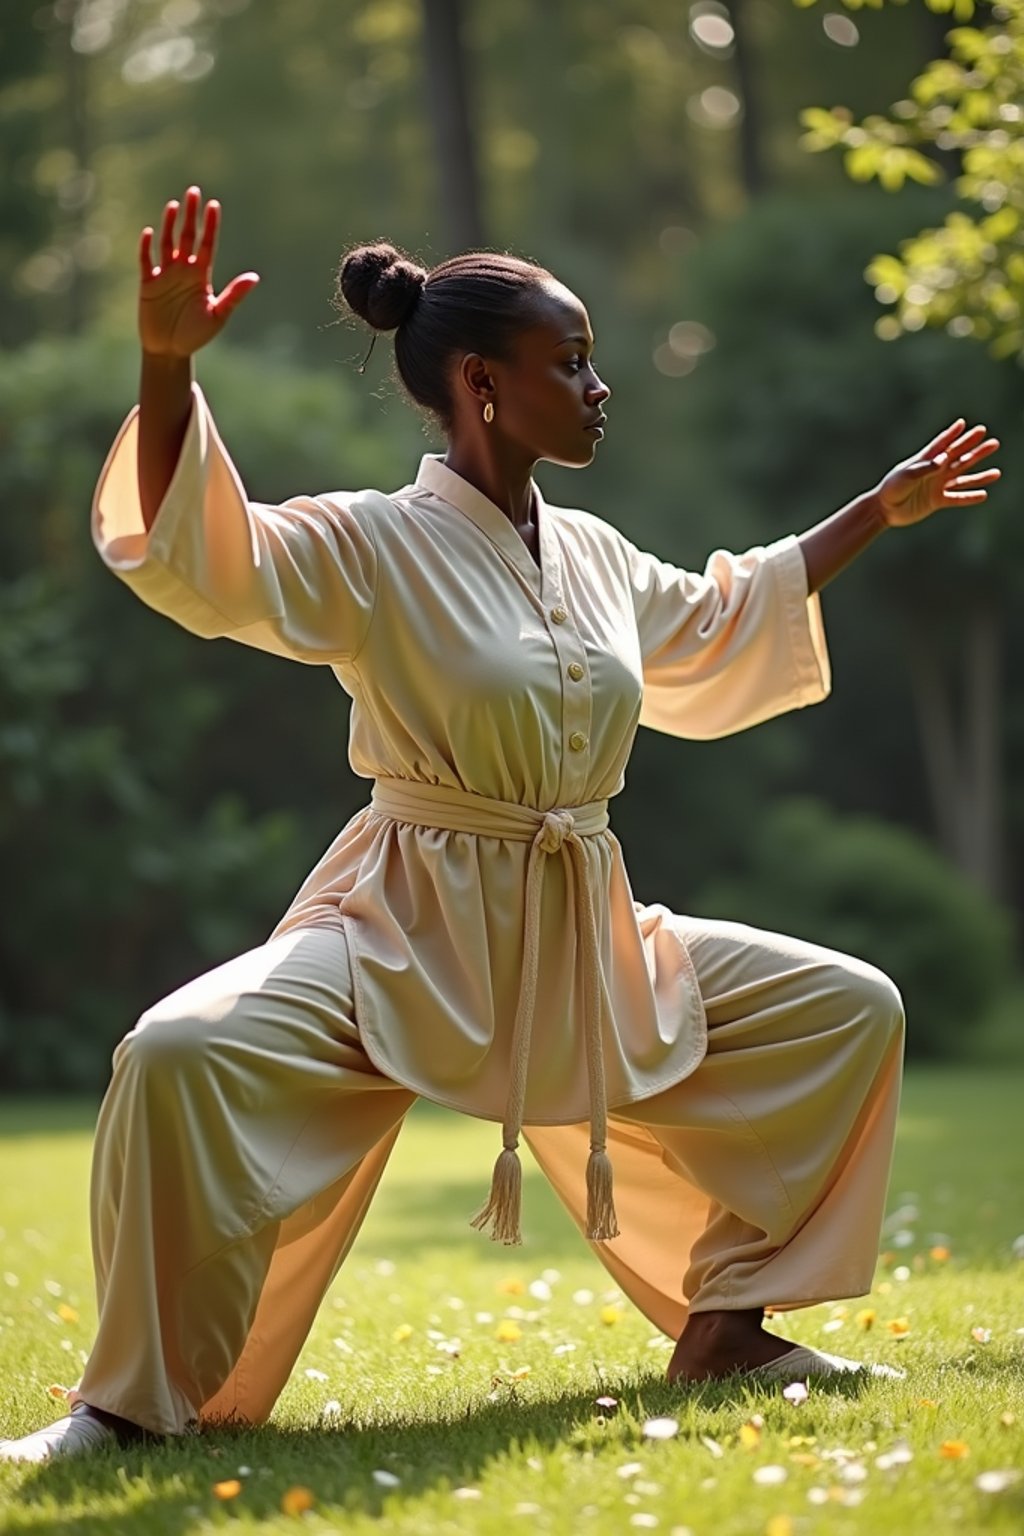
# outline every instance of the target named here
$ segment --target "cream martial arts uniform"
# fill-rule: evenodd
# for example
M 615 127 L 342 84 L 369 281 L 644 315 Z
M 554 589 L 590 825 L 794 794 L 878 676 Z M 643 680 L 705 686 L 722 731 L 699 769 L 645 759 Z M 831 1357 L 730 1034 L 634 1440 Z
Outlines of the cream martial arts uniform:
M 98 1127 L 93 1180 L 93 1228 L 101 1322 L 80 1395 L 155 1431 L 178 1433 L 199 1418 L 265 1419 L 285 1382 L 324 1293 L 355 1236 L 407 1110 L 417 1096 L 504 1124 L 495 1232 L 515 1236 L 514 1149 L 520 1131 L 617 1284 L 658 1327 L 678 1335 L 689 1308 L 793 1307 L 870 1289 L 888 1177 L 899 1088 L 903 1020 L 896 988 L 871 966 L 804 943 L 635 902 L 605 803 L 619 791 L 638 723 L 682 737 L 715 738 L 825 698 L 831 684 L 820 614 L 795 537 L 737 556 L 717 551 L 699 576 L 644 553 L 602 519 L 538 501 L 539 567 L 502 511 L 434 455 L 424 455 L 415 483 L 389 494 L 368 490 L 296 498 L 276 507 L 249 501 L 198 387 L 176 474 L 148 536 L 140 515 L 133 411 L 106 462 L 93 505 L 93 536 L 104 560 L 146 603 L 202 637 L 222 636 L 307 663 L 329 665 L 352 700 L 349 756 L 354 773 L 374 781 L 370 803 L 345 826 L 301 887 L 268 943 L 196 979 L 148 1011 L 118 1048 Z

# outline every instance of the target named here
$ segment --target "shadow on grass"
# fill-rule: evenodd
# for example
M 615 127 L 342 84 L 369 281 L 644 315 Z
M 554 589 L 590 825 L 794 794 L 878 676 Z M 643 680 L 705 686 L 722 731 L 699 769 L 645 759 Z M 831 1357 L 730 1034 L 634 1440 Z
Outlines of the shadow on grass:
M 723 1408 L 746 1412 L 765 1403 L 765 1393 L 736 1378 L 681 1390 L 658 1375 L 638 1373 L 629 1378 L 595 1380 L 594 1386 L 543 1400 L 518 1401 L 510 1388 L 502 1401 L 479 1400 L 457 1418 L 440 1415 L 414 1420 L 386 1421 L 386 1404 L 381 1401 L 381 1423 L 335 1420 L 330 1428 L 237 1427 L 221 1424 L 180 1440 L 104 1453 L 94 1459 L 47 1463 L 31 1471 L 13 1497 L 24 1509 L 46 1504 L 32 1520 L 32 1531 L 66 1535 L 101 1525 L 104 1532 L 178 1532 L 222 1508 L 212 1488 L 246 1468 L 242 1491 L 229 1507 L 256 1520 L 279 1520 L 283 1493 L 295 1486 L 309 1488 L 320 1508 L 373 1517 L 396 1512 L 426 1493 L 477 1484 L 495 1462 L 550 1456 L 558 1450 L 599 1452 L 608 1434 L 598 1417 L 597 1395 L 612 1394 L 619 1402 L 613 1455 L 631 1454 L 645 1445 L 640 1429 L 645 1419 L 671 1415 L 680 1423 L 677 1445 L 690 1445 L 713 1468 L 717 1451 L 702 1438 L 722 1431 L 715 1414 Z M 815 1397 L 857 1399 L 868 1385 L 867 1380 L 836 1377 L 815 1386 Z M 400 1478 L 399 1486 L 383 1489 L 372 1478 L 377 1469 Z M 65 1506 L 94 1503 L 93 1513 L 70 1513 Z M 133 1507 L 118 1511 L 109 1506 L 126 1497 Z

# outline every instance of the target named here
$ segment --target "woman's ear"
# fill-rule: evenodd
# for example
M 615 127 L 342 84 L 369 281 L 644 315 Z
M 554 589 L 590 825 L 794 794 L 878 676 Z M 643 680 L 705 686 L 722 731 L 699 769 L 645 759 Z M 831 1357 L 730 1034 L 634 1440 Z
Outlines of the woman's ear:
M 468 353 L 463 356 L 457 371 L 457 384 L 480 406 L 493 399 L 495 391 L 495 382 L 484 358 L 478 353 Z

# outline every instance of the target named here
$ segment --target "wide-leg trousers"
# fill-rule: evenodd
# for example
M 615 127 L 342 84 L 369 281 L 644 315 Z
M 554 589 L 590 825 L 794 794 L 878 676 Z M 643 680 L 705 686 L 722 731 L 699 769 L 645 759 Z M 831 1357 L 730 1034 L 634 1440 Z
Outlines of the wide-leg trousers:
M 147 1011 L 115 1050 L 112 1079 L 100 1110 L 93 1160 L 91 1214 L 100 1322 L 76 1396 L 158 1433 L 180 1433 L 198 1422 L 227 1418 L 258 1424 L 271 1413 L 329 1287 L 358 1232 L 414 1094 L 377 1072 L 359 1042 L 345 934 L 339 926 L 296 929 L 195 979 Z M 797 1307 L 867 1292 L 872 1283 L 889 1176 L 901 1078 L 904 1017 L 897 988 L 873 966 L 826 949 L 737 924 L 677 918 L 694 962 L 708 1020 L 708 1053 L 692 1075 L 656 1096 L 612 1111 L 608 1128 L 621 1237 L 591 1246 L 623 1291 L 656 1326 L 677 1337 L 690 1310 Z M 578 1226 L 583 1227 L 588 1126 L 525 1127 L 524 1136 Z

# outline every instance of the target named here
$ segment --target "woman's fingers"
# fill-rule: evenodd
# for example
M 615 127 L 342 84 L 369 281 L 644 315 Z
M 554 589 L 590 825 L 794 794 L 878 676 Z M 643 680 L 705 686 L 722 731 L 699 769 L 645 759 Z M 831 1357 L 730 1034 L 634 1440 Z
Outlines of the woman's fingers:
M 957 490 L 989 483 L 1001 477 L 1001 470 L 997 468 L 992 468 L 975 474 L 963 475 L 959 474 L 947 484 L 947 490 Z
M 222 322 L 226 320 L 232 312 L 245 297 L 261 280 L 256 272 L 247 272 L 236 277 L 227 284 L 221 294 L 214 299 L 210 307 Z
M 212 269 L 220 218 L 221 208 L 218 201 L 210 200 L 206 206 L 200 243 L 196 256 L 197 264 L 207 272 Z
M 951 467 L 959 471 L 971 467 L 982 459 L 989 456 L 999 448 L 1000 444 L 999 439 L 989 438 L 969 448 L 967 452 L 952 457 Z
M 966 424 L 964 418 L 959 418 L 929 442 L 920 452 L 921 457 L 933 455 L 944 450 L 960 432 Z
M 160 255 L 161 269 L 165 271 L 173 259 L 174 251 L 174 227 L 180 205 L 175 199 L 165 205 L 161 228 L 160 247 Z
M 139 248 L 139 255 L 142 281 L 146 282 L 152 279 L 153 275 L 152 247 L 153 233 L 153 228 L 148 226 L 141 233 Z
M 186 260 L 192 256 L 196 233 L 197 217 L 200 201 L 200 192 L 198 186 L 190 186 L 185 195 L 183 223 L 177 249 L 178 257 Z

